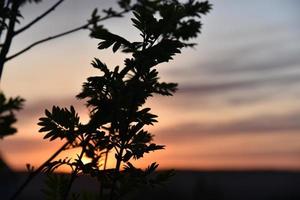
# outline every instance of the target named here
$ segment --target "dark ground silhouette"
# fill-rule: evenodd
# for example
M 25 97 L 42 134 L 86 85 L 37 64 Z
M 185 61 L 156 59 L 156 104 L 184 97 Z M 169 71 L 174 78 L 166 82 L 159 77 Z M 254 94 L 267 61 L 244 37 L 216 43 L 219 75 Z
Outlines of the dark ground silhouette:
M 140 195 L 135 199 L 151 200 L 149 199 L 161 200 L 159 199 L 186 200 L 300 200 L 300 172 L 274 171 L 212 171 L 208 172 L 198 171 L 177 171 L 175 176 L 170 179 L 170 181 L 163 186 L 152 189 L 146 189 L 137 191 Z M 13 192 L 16 187 L 16 183 L 20 183 L 25 176 L 25 173 L 14 173 L 8 169 L 4 169 L 0 174 L 0 191 L 2 198 L 0 199 L 7 199 L 9 195 Z M 43 194 L 41 190 L 43 188 L 45 176 L 40 175 L 24 190 L 24 192 L 19 199 L 43 199 Z M 99 187 L 97 181 L 87 177 L 80 177 L 75 183 L 72 191 L 83 192 L 83 191 L 90 192 L 96 191 Z

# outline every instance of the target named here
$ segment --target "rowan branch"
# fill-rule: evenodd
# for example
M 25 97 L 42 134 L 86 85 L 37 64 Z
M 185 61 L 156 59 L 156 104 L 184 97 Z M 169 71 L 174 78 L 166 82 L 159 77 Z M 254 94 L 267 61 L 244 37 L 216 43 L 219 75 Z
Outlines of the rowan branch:
M 73 183 L 77 177 L 78 176 L 79 168 L 80 170 L 79 165 L 76 165 L 76 167 L 74 171 L 72 172 L 70 180 L 63 195 L 63 199 L 68 199 L 69 194 Z M 81 161 L 82 161 L 83 156 L 84 156 L 85 151 L 85 147 L 83 144 L 82 149 L 80 155 L 78 156 L 78 160 Z M 88 140 L 87 141 L 88 143 Z
M 81 26 L 67 31 L 65 32 L 63 32 L 59 34 L 42 39 L 33 43 L 27 47 L 20 51 L 6 58 L 5 61 L 8 61 L 24 53 L 29 50 L 35 46 L 36 46 L 40 44 L 57 38 L 67 35 L 80 30 L 83 29 L 88 28 L 86 27 L 90 24 L 87 23 L 87 24 Z
M 17 35 L 22 32 L 26 30 L 36 23 L 42 19 L 50 13 L 56 9 L 56 7 L 57 7 L 65 0 L 60 0 L 56 3 L 42 14 L 26 25 L 18 30 L 14 32 L 14 35 Z
M 78 31 L 84 29 L 88 28 L 92 23 L 93 22 L 89 22 L 85 24 L 67 31 L 60 33 L 56 35 L 45 38 L 35 42 L 25 48 L 14 54 L 10 56 L 5 59 L 5 62 L 10 60 L 24 53 L 34 47 L 40 44 L 51 40 L 56 39 L 61 37 Z M 127 12 L 128 12 L 128 10 L 124 10 L 124 11 L 118 13 L 112 16 L 113 15 L 108 15 L 98 20 L 98 22 L 103 21 L 110 18 L 114 17 L 118 17 L 123 14 Z

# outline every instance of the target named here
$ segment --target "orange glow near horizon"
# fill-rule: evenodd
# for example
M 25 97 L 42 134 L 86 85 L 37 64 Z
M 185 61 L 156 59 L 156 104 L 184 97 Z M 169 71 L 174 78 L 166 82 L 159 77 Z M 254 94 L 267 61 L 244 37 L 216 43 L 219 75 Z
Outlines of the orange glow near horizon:
M 192 130 L 181 129 L 180 123 L 176 129 L 168 129 L 179 121 L 188 123 L 194 114 L 198 115 L 197 111 L 195 112 L 190 112 L 190 116 L 175 117 L 180 115 L 181 109 L 175 110 L 170 109 L 171 105 L 165 102 L 168 98 L 158 101 L 151 101 L 149 107 L 153 108 L 153 112 L 159 115 L 159 123 L 145 128 L 155 135 L 154 142 L 158 144 L 162 144 L 166 145 L 166 149 L 161 151 L 145 154 L 144 158 L 136 161 L 132 160 L 131 162 L 136 163 L 138 167 L 145 168 L 154 161 L 160 165 L 160 169 L 168 169 L 173 168 L 180 169 L 203 170 L 218 170 L 266 169 L 275 169 L 296 170 L 300 170 L 300 161 L 297 157 L 297 154 L 292 154 L 298 150 L 300 137 L 297 131 L 290 131 L 284 134 L 279 132 L 259 133 L 236 133 L 224 130 L 216 134 L 210 130 L 197 130 L 197 127 L 186 127 Z M 37 119 L 43 115 L 43 105 L 38 104 L 38 108 L 29 105 L 24 111 L 20 113 L 20 120 L 18 124 L 19 133 L 0 142 L 1 143 L 0 150 L 4 159 L 10 167 L 16 170 L 25 170 L 25 166 L 28 162 L 36 168 L 40 165 L 58 149 L 63 143 L 58 141 L 52 142 L 42 140 L 43 134 L 38 133 Z M 229 123 L 242 117 L 244 112 L 238 113 L 229 113 L 226 108 L 224 112 L 220 110 L 215 118 L 219 119 L 218 125 Z M 214 115 L 207 110 L 196 118 L 201 123 L 208 123 L 214 119 Z M 81 103 L 75 105 L 81 117 L 82 122 L 86 123 L 89 119 L 87 110 Z M 63 159 L 67 157 L 75 159 L 80 149 L 64 151 L 57 159 Z M 110 153 L 107 168 L 113 168 L 115 165 L 114 154 Z M 41 114 L 30 115 L 31 118 L 26 117 L 27 109 L 36 110 Z M 70 170 L 67 166 L 57 170 L 63 172 L 67 172 Z M 68 106 L 77 102 L 63 102 L 62 106 Z M 205 113 L 211 114 L 211 118 L 205 119 Z M 180 131 L 180 140 L 177 139 L 179 129 Z M 276 112 L 287 112 L 287 110 L 280 110 Z M 56 105 L 59 101 L 55 100 L 53 104 Z M 51 108 L 47 101 L 47 109 Z M 263 106 L 257 106 L 257 111 Z M 84 158 L 84 162 L 88 162 L 88 159 Z M 244 113 L 248 113 L 247 108 Z M 270 141 L 270 135 L 272 135 L 272 139 Z
M 166 145 L 166 149 L 148 154 L 139 160 L 131 160 L 138 167 L 145 168 L 154 161 L 160 165 L 160 169 L 170 169 L 209 170 L 223 170 L 262 169 L 273 169 L 300 170 L 300 161 L 296 155 L 276 155 L 276 151 L 283 152 L 297 150 L 299 142 L 299 137 L 297 133 L 292 133 L 288 135 L 274 134 L 270 142 L 268 135 L 263 134 L 227 135 L 229 134 L 214 136 L 203 136 L 201 140 L 196 141 L 191 138 L 187 138 L 180 141 L 173 141 L 163 137 L 162 133 L 157 130 L 158 134 L 154 142 Z M 24 149 L 19 148 L 9 153 L 10 148 L 16 148 L 19 144 L 13 145 L 9 144 L 15 140 L 12 138 L 8 138 L 5 145 L 0 148 L 3 157 L 10 167 L 16 170 L 25 170 L 25 165 L 29 163 L 36 168 L 39 166 L 59 148 L 64 143 L 60 142 L 54 142 L 44 141 L 40 138 L 36 138 L 31 140 L 27 140 L 28 145 L 23 147 Z M 56 159 L 72 158 L 76 158 L 79 153 L 80 149 L 74 149 L 65 151 L 59 155 Z M 115 165 L 114 153 L 112 152 L 109 156 L 107 168 L 113 168 Z M 62 172 L 68 172 L 71 170 L 67 167 L 63 167 L 56 170 Z M 85 158 L 82 160 L 86 163 L 89 162 L 89 159 Z M 279 144 L 287 144 L 282 146 L 278 149 Z M 262 152 L 261 155 L 256 153 Z M 264 156 L 263 152 L 267 153 Z

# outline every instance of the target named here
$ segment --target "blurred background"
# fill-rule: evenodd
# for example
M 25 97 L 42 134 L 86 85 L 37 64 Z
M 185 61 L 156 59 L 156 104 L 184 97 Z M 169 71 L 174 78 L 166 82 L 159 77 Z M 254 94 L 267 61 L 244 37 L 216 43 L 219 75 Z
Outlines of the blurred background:
M 174 97 L 153 97 L 148 104 L 159 117 L 159 123 L 148 129 L 154 134 L 156 143 L 166 145 L 166 150 L 149 154 L 136 163 L 140 167 L 145 167 L 150 163 L 156 161 L 160 164 L 160 169 L 176 168 L 177 174 L 164 190 L 148 191 L 141 191 L 144 197 L 150 199 L 193 199 L 268 200 L 292 200 L 300 199 L 300 106 L 299 102 L 300 92 L 300 0 L 257 0 L 247 1 L 231 0 L 223 1 L 211 0 L 214 9 L 202 19 L 203 25 L 202 34 L 194 41 L 199 44 L 193 49 L 186 49 L 171 62 L 161 65 L 159 69 L 163 81 L 179 82 L 179 90 Z M 37 167 L 59 147 L 62 143 L 43 140 L 43 134 L 38 133 L 38 118 L 44 116 L 44 109 L 51 109 L 52 105 L 67 106 L 74 105 L 79 112 L 83 123 L 88 121 L 88 112 L 83 101 L 76 100 L 75 95 L 79 93 L 86 78 L 99 73 L 89 65 L 93 58 L 97 57 L 109 66 L 122 65 L 126 55 L 118 53 L 114 54 L 109 50 L 101 51 L 97 50 L 98 41 L 89 37 L 89 31 L 81 31 L 36 47 L 6 64 L 1 82 L 1 88 L 7 96 L 20 96 L 26 99 L 25 107 L 17 116 L 18 133 L 0 141 L 0 153 L 8 168 L 0 173 L 0 193 L 4 198 L 15 191 L 16 179 L 20 182 L 25 175 L 21 173 L 17 175 L 13 171 L 23 172 L 27 163 Z M 94 7 L 101 9 L 116 6 L 115 1 L 95 0 L 67 0 L 42 22 L 14 40 L 11 50 L 11 54 L 40 39 L 86 23 Z M 132 41 L 140 39 L 130 20 L 132 16 L 128 14 L 123 18 L 112 19 L 104 22 L 105 27 L 114 33 L 119 34 Z M 53 1 L 42 1 L 44 3 L 23 7 L 24 25 L 52 5 Z M 36 178 L 23 195 L 23 199 L 35 199 L 42 192 L 36 187 L 42 185 L 42 178 Z M 81 177 L 74 190 L 85 188 L 94 190 L 92 182 Z M 65 153 L 62 157 L 76 155 L 74 151 Z M 114 165 L 112 158 L 108 165 Z
M 182 170 L 262 170 L 300 170 L 300 106 L 299 102 L 300 92 L 300 12 L 299 14 L 300 2 L 296 0 L 259 0 L 247 1 L 231 0 L 223 1 L 211 0 L 214 9 L 202 19 L 203 25 L 202 34 L 194 41 L 199 44 L 193 49 L 186 49 L 171 62 L 160 66 L 161 78 L 165 81 L 179 82 L 179 92 L 173 97 L 153 97 L 148 104 L 159 117 L 159 123 L 149 129 L 154 134 L 157 143 L 166 145 L 166 150 L 150 154 L 138 163 L 140 167 L 145 167 L 149 162 L 158 161 L 161 169 L 174 168 Z M 97 40 L 88 38 L 89 31 L 81 31 L 36 47 L 30 51 L 6 64 L 1 85 L 2 89 L 7 96 L 21 96 L 26 99 L 25 108 L 18 115 L 18 133 L 0 141 L 1 156 L 12 169 L 24 170 L 27 162 L 37 167 L 60 146 L 59 142 L 54 143 L 42 140 L 43 135 L 38 132 L 37 119 L 44 115 L 44 109 L 51 109 L 52 105 L 67 106 L 74 105 L 80 113 L 82 120 L 87 121 L 88 117 L 84 102 L 75 99 L 75 95 L 79 93 L 86 78 L 97 73 L 89 64 L 95 56 L 110 66 L 122 65 L 127 55 L 97 50 Z M 14 40 L 11 54 L 41 38 L 85 23 L 95 7 L 104 8 L 116 6 L 115 1 L 95 0 L 68 0 L 47 18 L 36 26 Z M 130 14 L 123 18 L 105 21 L 104 25 L 111 31 L 133 40 L 139 39 L 139 35 L 131 23 Z M 51 0 L 41 4 L 23 7 L 24 23 L 28 22 L 52 4 Z

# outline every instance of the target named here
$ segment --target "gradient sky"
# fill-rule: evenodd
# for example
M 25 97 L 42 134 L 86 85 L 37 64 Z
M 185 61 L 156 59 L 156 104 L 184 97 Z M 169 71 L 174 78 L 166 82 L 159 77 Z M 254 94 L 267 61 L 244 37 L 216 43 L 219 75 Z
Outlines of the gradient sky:
M 155 97 L 148 103 L 159 116 L 159 123 L 149 129 L 156 135 L 155 142 L 167 145 L 166 150 L 148 155 L 140 162 L 143 167 L 147 162 L 158 161 L 162 168 L 217 169 L 300 169 L 300 43 L 299 0 L 258 0 L 248 1 L 232 0 L 220 1 L 214 0 L 212 12 L 203 18 L 203 32 L 196 41 L 199 45 L 194 49 L 187 49 L 172 62 L 159 67 L 162 80 L 179 82 L 180 88 L 175 97 Z M 8 137 L 0 143 L 1 153 L 10 166 L 16 169 L 24 169 L 27 162 L 36 166 L 47 158 L 62 143 L 43 141 L 37 125 L 38 118 L 42 116 L 45 108 L 50 108 L 54 105 L 64 106 L 75 105 L 85 122 L 88 118 L 84 104 L 73 97 L 80 91 L 82 83 L 87 77 L 96 73 L 89 64 L 93 57 L 97 57 L 110 66 L 122 65 L 123 54 L 112 54 L 111 50 L 105 51 L 96 50 L 98 40 L 90 39 L 87 31 L 82 31 L 37 47 L 6 64 L 1 89 L 9 96 L 19 95 L 27 99 L 25 109 L 19 113 L 17 126 L 19 131 L 16 135 Z M 96 0 L 68 0 L 45 20 L 15 40 L 11 52 L 16 51 L 38 39 L 84 23 L 95 6 L 102 8 L 112 5 L 114 1 Z M 130 15 L 124 18 L 110 20 L 105 22 L 106 27 L 113 32 L 133 40 L 138 37 L 138 32 L 131 26 Z M 53 1 L 35 6 L 24 8 L 24 22 L 29 21 L 40 13 Z

